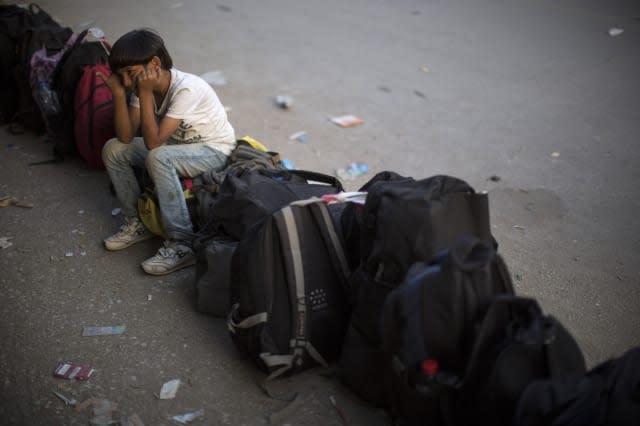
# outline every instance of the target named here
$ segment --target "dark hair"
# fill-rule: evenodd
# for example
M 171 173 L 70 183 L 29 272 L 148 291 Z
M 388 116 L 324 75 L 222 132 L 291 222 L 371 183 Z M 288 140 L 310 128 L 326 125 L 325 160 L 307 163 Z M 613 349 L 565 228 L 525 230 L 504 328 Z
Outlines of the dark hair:
M 172 59 L 167 50 L 161 37 L 153 30 L 146 28 L 141 28 L 126 33 L 117 40 L 112 47 L 108 62 L 112 71 L 116 71 L 127 66 L 147 64 L 155 55 L 160 58 L 162 68 L 168 70 L 173 67 Z

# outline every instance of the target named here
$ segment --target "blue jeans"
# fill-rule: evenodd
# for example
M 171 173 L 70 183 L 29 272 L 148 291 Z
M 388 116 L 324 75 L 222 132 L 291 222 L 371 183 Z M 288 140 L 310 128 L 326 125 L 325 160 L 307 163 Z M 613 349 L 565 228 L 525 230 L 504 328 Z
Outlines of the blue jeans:
M 137 199 L 141 192 L 139 184 L 132 167 L 145 167 L 155 185 L 164 229 L 170 240 L 189 241 L 193 238 L 193 227 L 180 182 L 179 177 L 195 177 L 207 171 L 221 169 L 225 166 L 228 156 L 212 147 L 201 143 L 163 145 L 150 151 L 145 147 L 143 138 L 135 137 L 130 144 L 121 143 L 117 138 L 110 139 L 103 147 L 102 158 L 121 204 L 123 214 L 128 217 L 137 217 Z

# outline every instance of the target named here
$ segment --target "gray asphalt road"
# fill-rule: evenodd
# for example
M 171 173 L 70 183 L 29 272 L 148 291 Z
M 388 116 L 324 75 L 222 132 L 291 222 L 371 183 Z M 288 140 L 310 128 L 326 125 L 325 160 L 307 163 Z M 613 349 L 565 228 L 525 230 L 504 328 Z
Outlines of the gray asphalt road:
M 300 167 L 331 173 L 356 161 L 368 164 L 370 174 L 345 182 L 348 189 L 356 189 L 377 171 L 390 170 L 418 178 L 443 173 L 458 176 L 490 194 L 493 230 L 520 293 L 538 298 L 545 311 L 559 318 L 579 341 L 590 366 L 640 344 L 639 202 L 640 70 L 640 5 L 630 1 L 510 1 L 364 0 L 311 2 L 289 0 L 208 2 L 204 0 L 125 2 L 42 0 L 39 5 L 76 31 L 93 25 L 102 28 L 111 40 L 140 25 L 155 28 L 163 35 L 179 69 L 195 73 L 222 71 L 227 83 L 216 88 L 239 135 L 250 134 Z M 118 412 L 125 417 L 136 414 L 148 425 L 171 424 L 167 417 L 204 408 L 206 424 L 266 424 L 272 414 L 274 424 L 316 425 L 343 424 L 328 400 L 334 394 L 352 425 L 385 424 L 384 415 L 356 399 L 334 380 L 314 371 L 277 384 L 301 394 L 294 405 L 267 398 L 254 383 L 261 377 L 235 352 L 222 321 L 196 313 L 193 306 L 193 269 L 162 278 L 145 276 L 138 264 L 154 253 L 161 241 L 149 241 L 121 253 L 106 253 L 100 240 L 117 229 L 118 219 L 109 215 L 117 201 L 109 195 L 107 174 L 87 169 L 80 160 L 30 168 L 27 163 L 48 158 L 52 147 L 36 135 L 13 136 L 0 130 L 0 192 L 33 204 L 33 209 L 0 208 L 0 237 L 9 237 L 13 245 L 0 251 L 0 369 L 0 418 L 3 424 L 87 424 L 91 409 L 75 412 L 51 394 L 54 389 L 80 400 L 100 397 L 118 405 Z M 98 370 L 87 383 L 69 383 L 51 377 L 57 363 L 66 359 L 91 364 Z M 81 337 L 83 325 L 127 325 L 121 336 Z M 164 382 L 177 377 L 183 382 L 174 400 L 158 400 L 155 396 Z M 345 130 L 331 123 L 328 117 L 349 113 L 363 118 L 365 124 Z M 287 94 L 295 100 L 290 111 L 273 106 L 277 94 Z M 305 130 L 310 139 L 305 143 L 288 140 L 292 133 Z M 624 30 L 619 36 L 609 35 L 612 27 Z

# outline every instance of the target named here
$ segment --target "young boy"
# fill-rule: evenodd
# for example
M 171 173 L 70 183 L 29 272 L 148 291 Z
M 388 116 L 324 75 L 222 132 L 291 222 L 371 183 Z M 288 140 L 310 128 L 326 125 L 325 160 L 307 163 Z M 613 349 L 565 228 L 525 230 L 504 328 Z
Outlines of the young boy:
M 142 263 L 143 271 L 155 275 L 163 275 L 194 264 L 195 258 L 191 245 L 193 230 L 179 177 L 194 177 L 210 170 L 218 170 L 224 167 L 228 156 L 235 146 L 235 135 L 222 104 L 211 86 L 197 76 L 174 69 L 172 60 L 160 36 L 149 29 L 137 29 L 124 35 L 113 45 L 109 58 L 109 64 L 112 72 L 110 76 L 100 75 L 113 94 L 115 128 L 117 137 L 108 141 L 103 148 L 102 157 L 122 207 L 125 223 L 118 232 L 103 241 L 107 250 L 120 250 L 153 236 L 137 217 L 137 198 L 141 191 L 132 166 L 145 167 L 154 183 L 156 188 L 164 229 L 169 238 L 155 255 Z M 127 106 L 127 92 L 132 94 Z M 139 129 L 143 137 L 135 137 Z

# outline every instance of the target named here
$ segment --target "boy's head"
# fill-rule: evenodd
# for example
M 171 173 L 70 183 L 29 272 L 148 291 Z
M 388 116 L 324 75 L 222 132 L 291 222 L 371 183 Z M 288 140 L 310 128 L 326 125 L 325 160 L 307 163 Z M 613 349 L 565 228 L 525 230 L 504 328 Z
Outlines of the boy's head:
M 109 57 L 109 65 L 112 71 L 115 72 L 123 68 L 138 65 L 146 65 L 155 57 L 159 58 L 161 68 L 167 70 L 171 69 L 173 65 L 172 59 L 167 50 L 161 37 L 155 31 L 145 28 L 131 31 L 125 34 L 116 41 L 112 47 Z

